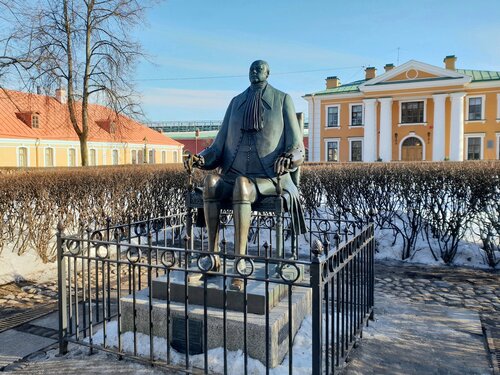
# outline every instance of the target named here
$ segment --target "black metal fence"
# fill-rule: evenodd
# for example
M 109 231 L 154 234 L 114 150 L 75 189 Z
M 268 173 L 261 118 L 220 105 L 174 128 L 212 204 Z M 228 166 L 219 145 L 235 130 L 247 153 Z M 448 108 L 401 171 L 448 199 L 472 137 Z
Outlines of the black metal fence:
M 274 220 L 268 216 L 254 217 L 247 255 L 236 257 L 231 247 L 231 217 L 223 215 L 219 256 L 221 267 L 218 271 L 208 270 L 215 260 L 206 250 L 206 240 L 202 229 L 187 233 L 185 222 L 193 219 L 184 213 L 165 217 L 129 222 L 123 225 L 111 225 L 75 235 L 65 234 L 62 227 L 58 227 L 59 343 L 61 353 L 66 353 L 69 342 L 87 346 L 91 350 L 102 350 L 150 364 L 183 370 L 187 373 L 271 373 L 295 373 L 332 374 L 341 367 L 374 310 L 374 227 L 372 222 L 350 222 L 320 218 L 308 218 L 310 233 L 299 237 L 284 230 L 285 252 L 280 258 L 273 254 Z M 230 290 L 232 277 L 243 280 L 243 289 L 239 291 Z

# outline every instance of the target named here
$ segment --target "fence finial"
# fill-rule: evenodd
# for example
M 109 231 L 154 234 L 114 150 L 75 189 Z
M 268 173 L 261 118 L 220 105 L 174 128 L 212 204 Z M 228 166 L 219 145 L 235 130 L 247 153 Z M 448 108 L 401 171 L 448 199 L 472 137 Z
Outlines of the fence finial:
M 316 257 L 320 256 L 323 252 L 324 248 L 322 242 L 318 239 L 316 239 L 313 243 L 312 247 L 312 251 L 313 253 Z

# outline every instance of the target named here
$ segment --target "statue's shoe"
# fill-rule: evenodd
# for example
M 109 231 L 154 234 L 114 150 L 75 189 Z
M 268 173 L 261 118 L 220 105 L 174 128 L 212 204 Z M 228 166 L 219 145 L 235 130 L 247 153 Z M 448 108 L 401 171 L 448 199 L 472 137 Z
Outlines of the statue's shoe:
M 242 291 L 243 289 L 243 279 L 237 278 L 233 278 L 230 285 L 229 289 L 235 291 Z
M 221 260 L 219 255 L 213 255 L 214 263 L 210 257 L 206 257 L 202 258 L 199 262 L 199 266 L 203 269 L 213 272 L 219 272 L 221 268 Z

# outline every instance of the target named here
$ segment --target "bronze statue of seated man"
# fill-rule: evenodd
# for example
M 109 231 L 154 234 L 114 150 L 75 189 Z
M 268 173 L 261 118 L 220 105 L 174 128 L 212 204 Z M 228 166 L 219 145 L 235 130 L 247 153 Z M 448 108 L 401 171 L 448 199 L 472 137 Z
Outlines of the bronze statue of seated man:
M 235 236 L 234 243 L 236 256 L 245 254 L 251 219 L 251 204 L 263 196 L 276 195 L 278 180 L 283 191 L 286 211 L 290 212 L 295 234 L 301 234 L 306 232 L 305 222 L 299 199 L 298 189 L 290 173 L 303 163 L 304 157 L 303 135 L 290 96 L 272 87 L 267 81 L 270 71 L 266 61 L 259 60 L 252 63 L 249 71 L 250 87 L 233 99 L 229 105 L 220 129 L 213 143 L 198 155 L 193 155 L 190 161 L 193 167 L 208 170 L 218 168 L 218 173 L 209 175 L 205 178 L 203 194 L 205 220 L 207 225 L 208 249 L 213 253 L 218 253 L 219 216 L 222 201 L 231 201 L 233 207 Z M 231 289 L 242 290 L 242 280 L 233 277 Z M 215 255 L 214 271 L 220 268 L 220 258 Z

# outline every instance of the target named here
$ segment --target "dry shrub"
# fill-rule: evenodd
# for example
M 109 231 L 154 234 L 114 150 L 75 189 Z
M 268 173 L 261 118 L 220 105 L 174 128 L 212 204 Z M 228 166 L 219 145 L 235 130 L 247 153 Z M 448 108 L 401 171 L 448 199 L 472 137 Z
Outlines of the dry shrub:
M 140 165 L 134 166 L 99 167 L 53 169 L 47 170 L 32 170 L 3 171 L 0 180 L 0 211 L 3 218 L 0 222 L 0 250 L 7 244 L 11 245 L 14 251 L 20 254 L 33 247 L 44 261 L 54 260 L 55 253 L 52 245 L 57 224 L 60 220 L 68 230 L 80 230 L 87 227 L 104 225 L 108 218 L 114 223 L 123 223 L 131 216 L 133 219 L 160 216 L 183 209 L 186 175 L 181 166 Z
M 341 217 L 358 220 L 364 219 L 371 208 L 377 209 L 375 221 L 379 228 L 389 228 L 393 230 L 395 238 L 400 235 L 404 243 L 401 259 L 407 259 L 414 255 L 418 236 L 425 236 L 434 259 L 440 256 L 446 264 L 452 263 L 457 253 L 459 244 L 468 232 L 474 233 L 481 239 L 488 264 L 493 267 L 497 266 L 496 252 L 500 250 L 500 161 L 483 161 L 481 162 L 443 162 L 347 164 L 310 164 L 303 168 L 301 189 L 303 194 L 314 190 L 314 195 L 323 197 L 332 213 Z M 313 208 L 312 199 L 304 197 L 303 201 L 308 210 Z M 315 186 L 306 186 L 311 183 Z

